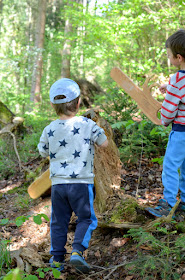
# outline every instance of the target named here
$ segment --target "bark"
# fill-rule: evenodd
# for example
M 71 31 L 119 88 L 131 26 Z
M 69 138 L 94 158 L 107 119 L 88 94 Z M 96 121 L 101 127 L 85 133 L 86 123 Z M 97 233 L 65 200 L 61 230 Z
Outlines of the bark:
M 11 123 L 14 117 L 15 116 L 13 112 L 12 113 L 4 103 L 0 101 L 0 128 L 8 124 L 9 123 Z
M 71 51 L 71 41 L 68 37 L 72 30 L 72 26 L 69 19 L 66 19 L 65 24 L 65 32 L 64 30 L 65 35 L 65 39 L 62 52 L 62 64 L 61 77 L 64 78 L 70 78 L 70 69 Z
M 39 7 L 37 23 L 36 28 L 36 36 L 35 45 L 37 52 L 37 54 L 35 58 L 33 73 L 32 80 L 32 85 L 31 92 L 30 101 L 36 103 L 40 101 L 41 101 L 41 93 L 40 95 L 41 89 L 41 82 L 42 70 L 43 60 L 42 53 L 44 45 L 45 24 L 46 16 L 46 7 L 47 1 L 45 0 L 39 0 Z

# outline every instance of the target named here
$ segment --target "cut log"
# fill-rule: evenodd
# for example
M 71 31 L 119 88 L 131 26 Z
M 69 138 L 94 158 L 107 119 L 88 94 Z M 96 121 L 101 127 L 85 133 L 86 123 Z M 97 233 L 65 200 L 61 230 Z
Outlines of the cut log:
M 102 118 L 100 116 L 98 112 L 93 110 L 88 110 L 84 115 L 89 118 L 96 122 L 99 126 L 103 128 L 108 139 L 109 143 L 108 147 L 106 149 L 102 149 L 98 147 L 95 148 L 94 168 L 95 176 L 95 180 L 94 182 L 96 190 L 96 197 L 95 201 L 96 207 L 101 214 L 106 208 L 106 199 L 110 196 L 112 192 L 112 188 L 120 188 L 121 178 L 120 176 L 121 172 L 121 162 L 119 157 L 119 153 L 115 143 L 113 139 L 113 133 L 110 124 Z M 47 189 L 51 187 L 51 182 L 49 178 L 49 168 L 37 179 L 29 186 L 28 191 L 29 195 L 33 198 L 37 198 L 44 193 Z

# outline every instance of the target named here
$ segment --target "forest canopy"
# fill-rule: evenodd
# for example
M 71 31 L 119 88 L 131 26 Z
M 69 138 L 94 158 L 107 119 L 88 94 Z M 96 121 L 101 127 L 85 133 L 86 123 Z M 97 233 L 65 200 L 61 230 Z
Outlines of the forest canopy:
M 138 84 L 143 82 L 143 77 L 151 73 L 164 76 L 169 74 L 170 68 L 165 49 L 165 39 L 179 28 L 183 28 L 185 19 L 184 3 L 180 0 L 165 0 L 153 1 L 149 0 L 101 1 L 76 0 L 71 1 L 61 0 L 35 0 L 31 1 L 25 0 L 1 0 L 0 5 L 1 20 L 0 53 L 1 66 L 0 77 L 1 99 L 15 114 L 23 114 L 30 110 L 30 102 L 40 102 L 40 106 L 49 103 L 48 91 L 52 83 L 63 76 L 69 75 L 73 79 L 84 79 L 100 85 L 106 91 L 111 91 L 113 96 L 115 84 L 110 77 L 111 67 L 118 66 Z

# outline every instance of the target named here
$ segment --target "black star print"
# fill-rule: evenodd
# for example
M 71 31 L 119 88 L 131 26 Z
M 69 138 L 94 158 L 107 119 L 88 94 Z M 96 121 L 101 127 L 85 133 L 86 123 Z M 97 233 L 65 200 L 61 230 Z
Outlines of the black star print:
M 43 147 L 44 150 L 47 150 L 48 149 L 46 145 L 46 143 Z
M 92 161 L 91 163 L 91 173 L 93 173 L 93 166 L 94 168 Z
M 48 134 L 49 137 L 54 136 L 53 134 L 55 130 L 53 132 L 50 128 L 50 130 Z
M 64 146 L 65 148 L 66 144 L 68 144 L 65 140 L 65 139 L 62 141 L 58 141 L 60 142 L 60 146 Z
M 55 158 L 57 157 L 55 157 L 56 153 L 50 153 L 50 159 Z
M 97 136 L 101 135 L 103 133 L 99 132 Z
M 79 155 L 81 151 L 79 152 L 77 152 L 76 149 L 73 155 L 74 155 L 74 158 L 79 157 L 81 156 Z
M 72 131 L 73 133 L 73 135 L 78 134 L 79 134 L 79 129 L 81 128 L 76 128 L 74 127 Z
M 90 153 L 91 155 L 91 148 L 89 148 Z
M 61 123 L 61 121 L 59 124 L 65 125 L 65 123 Z
M 80 174 L 75 174 L 74 171 L 73 172 L 70 176 L 71 178 L 75 178 Z
M 90 143 L 90 139 L 89 138 L 85 139 L 84 137 L 85 143 L 85 144 L 89 144 Z
M 83 167 L 86 167 L 87 163 L 87 161 L 83 161 L 84 165 Z
M 51 177 L 54 177 L 56 174 L 57 173 L 53 173 L 52 172 Z
M 97 132 L 97 128 L 95 131 L 92 132 L 95 133 Z
M 61 168 L 64 167 L 62 168 L 66 168 L 69 164 L 66 163 L 66 161 L 63 163 L 61 163 Z

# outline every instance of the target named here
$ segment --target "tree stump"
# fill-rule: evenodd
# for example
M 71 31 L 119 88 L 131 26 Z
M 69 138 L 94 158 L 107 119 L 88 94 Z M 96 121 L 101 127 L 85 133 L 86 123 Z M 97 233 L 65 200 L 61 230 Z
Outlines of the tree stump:
M 4 103 L 0 101 L 0 129 L 9 123 L 11 123 L 15 115 L 12 113 Z
M 103 128 L 108 139 L 109 144 L 107 148 L 103 149 L 97 146 L 95 147 L 94 168 L 95 177 L 94 182 L 95 187 L 96 191 L 96 196 L 95 203 L 97 210 L 101 213 L 106 210 L 107 198 L 113 194 L 113 188 L 120 188 L 121 180 L 121 163 L 118 149 L 113 139 L 113 134 L 112 129 L 109 123 L 99 115 L 98 111 L 93 110 L 89 110 L 83 115 L 91 119 L 94 121 L 101 127 Z

